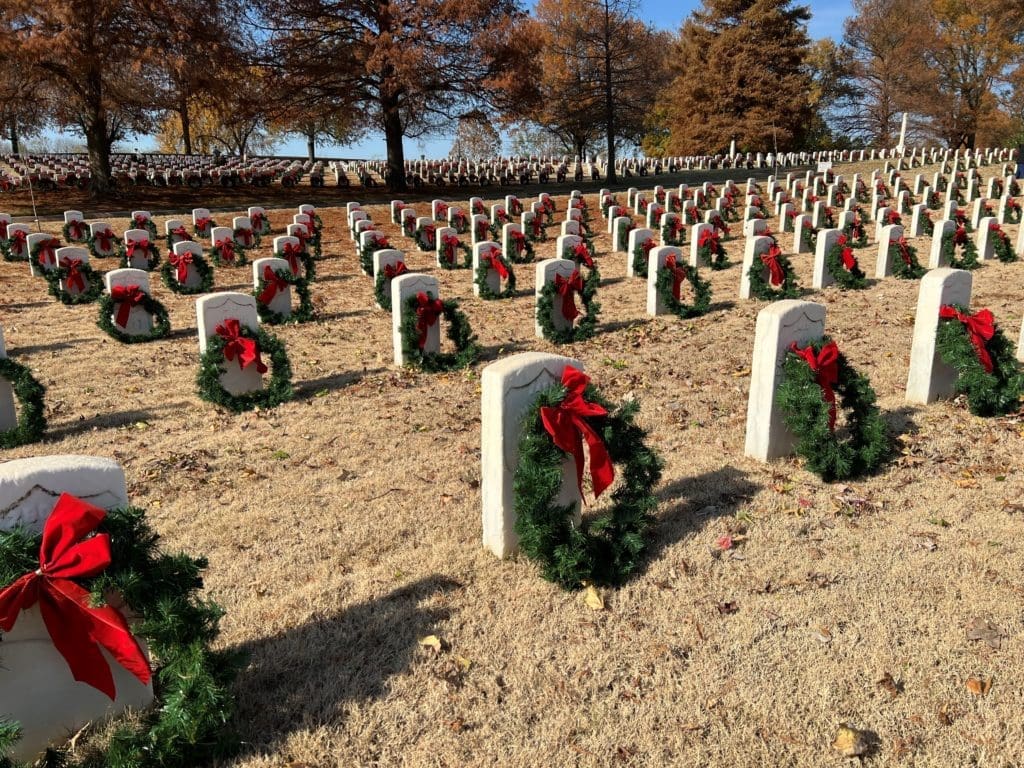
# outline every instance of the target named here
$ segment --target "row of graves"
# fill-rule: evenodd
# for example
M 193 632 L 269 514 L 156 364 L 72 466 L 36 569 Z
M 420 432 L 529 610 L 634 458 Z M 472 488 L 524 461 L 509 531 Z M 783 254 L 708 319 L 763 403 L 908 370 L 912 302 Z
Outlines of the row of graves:
M 706 311 L 709 294 L 699 271 L 727 267 L 721 239 L 744 237 L 738 296 L 766 301 L 755 322 L 744 453 L 763 461 L 797 452 L 827 482 L 878 471 L 892 454 L 892 440 L 867 377 L 854 368 L 828 333 L 826 305 L 802 299 L 778 235 L 790 234 L 790 254 L 814 246 L 814 287 L 833 281 L 849 291 L 864 287 L 859 261 L 873 223 L 877 277 L 920 281 L 905 399 L 921 405 L 962 392 L 974 413 L 984 417 L 1018 410 L 1024 385 L 1020 356 L 988 309 L 971 307 L 972 270 L 991 260 L 1012 261 L 1024 255 L 1024 234 L 1008 252 L 998 245 L 1002 224 L 1021 219 L 1016 182 L 1002 167 L 983 187 L 976 167 L 956 159 L 910 185 L 890 165 L 864 178 L 812 172 L 765 181 L 649 190 L 601 191 L 595 212 L 578 191 L 569 196 L 562 220 L 555 199 L 543 193 L 528 204 L 511 195 L 491 205 L 472 197 L 464 208 L 440 199 L 416 206 L 392 200 L 389 228 L 400 230 L 405 250 L 398 249 L 358 202 L 346 205 L 348 233 L 375 303 L 390 311 L 395 364 L 435 371 L 463 368 L 478 360 L 476 337 L 457 299 L 441 296 L 437 277 L 407 269 L 408 252 L 430 253 L 439 270 L 470 269 L 473 294 L 495 302 L 515 295 L 515 266 L 533 265 L 536 336 L 567 345 L 596 333 L 601 260 L 624 257 L 628 275 L 646 279 L 646 312 L 687 317 Z M 0 668 L 0 752 L 28 761 L 91 721 L 135 708 L 147 713 L 125 722 L 107 750 L 111 759 L 145 753 L 153 764 L 196 764 L 231 752 L 223 733 L 238 662 L 229 651 L 211 651 L 220 612 L 198 596 L 202 559 L 159 552 L 143 511 L 131 508 L 122 467 L 107 458 L 56 456 L 0 464 L 0 616 L 4 661 Z M 567 589 L 622 584 L 642 568 L 663 463 L 637 420 L 638 401 L 610 402 L 574 356 L 536 351 L 510 355 L 484 366 L 481 376 L 481 497 L 483 546 L 500 558 L 521 551 L 537 563 L 541 575 Z M 196 381 L 203 397 L 234 411 L 275 405 L 290 396 L 290 368 L 284 345 L 264 327 L 295 314 L 289 292 L 314 279 L 322 225 L 311 206 L 302 206 L 287 234 L 274 239 L 272 257 L 252 261 L 254 291 L 209 293 L 200 263 L 211 269 L 239 263 L 268 231 L 262 208 L 219 228 L 202 208 L 194 210 L 191 232 L 178 221 L 166 222 L 168 289 L 195 293 L 201 361 Z M 6 223 L 5 253 L 45 278 L 57 297 L 74 302 L 102 296 L 99 323 L 124 342 L 154 339 L 162 316 L 149 294 L 148 277 L 160 262 L 152 217 L 136 211 L 135 229 L 116 236 L 67 211 L 64 245 L 17 236 L 23 225 Z M 41 436 L 24 428 L 43 391 L 25 368 L 0 354 L 0 434 L 6 446 Z M 932 227 L 929 268 L 920 264 L 904 230 L 904 216 L 923 231 Z M 593 520 L 580 517 L 585 493 L 598 498 L 611 488 L 612 504 Z M 83 270 L 91 258 L 122 261 L 100 280 Z M 612 235 L 613 254 L 597 255 L 591 242 L 599 225 Z

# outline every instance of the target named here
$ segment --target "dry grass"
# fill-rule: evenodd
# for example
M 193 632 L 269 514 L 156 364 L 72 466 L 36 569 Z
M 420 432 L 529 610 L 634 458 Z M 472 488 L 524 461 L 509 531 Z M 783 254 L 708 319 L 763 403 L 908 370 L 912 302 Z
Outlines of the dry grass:
M 978 420 L 959 401 L 909 409 L 903 402 L 917 284 L 891 279 L 852 294 L 830 289 L 809 298 L 828 304 L 828 327 L 854 365 L 870 375 L 903 453 L 877 477 L 843 486 L 824 484 L 793 460 L 764 465 L 742 457 L 753 326 L 760 303 L 737 300 L 742 241 L 728 244 L 734 267 L 711 273 L 716 309 L 693 321 L 644 316 L 644 284 L 625 280 L 625 258 L 600 234 L 602 332 L 573 350 L 608 397 L 639 396 L 642 421 L 667 462 L 649 564 L 626 588 L 605 595 L 608 609 L 599 613 L 540 579 L 530 561 L 498 561 L 480 548 L 479 453 L 479 370 L 439 377 L 391 369 L 391 319 L 373 306 L 371 282 L 360 274 L 340 213 L 324 209 L 326 247 L 314 290 L 322 320 L 277 331 L 289 345 L 299 396 L 273 412 L 233 416 L 218 412 L 193 393 L 198 358 L 193 301 L 154 289 L 172 312 L 173 338 L 142 346 L 121 346 L 95 328 L 95 307 L 63 308 L 21 264 L 1 264 L 7 349 L 48 385 L 50 432 L 46 443 L 9 452 L 11 457 L 63 452 L 114 456 L 126 466 L 132 500 L 146 507 L 168 546 L 209 555 L 208 594 L 227 608 L 222 642 L 251 652 L 251 665 L 238 684 L 238 727 L 246 745 L 235 766 L 819 766 L 841 762 L 829 746 L 843 720 L 877 734 L 872 765 L 1003 766 L 1024 764 L 1021 581 L 1022 423 L 1017 419 Z M 427 254 L 409 253 L 410 267 L 438 275 L 444 296 L 461 296 L 488 358 L 526 349 L 556 350 L 533 336 L 531 267 L 519 267 L 519 298 L 486 303 L 472 297 L 469 271 L 440 272 Z M 975 273 L 975 306 L 989 306 L 1014 338 L 1024 305 L 1024 264 L 989 264 Z M 966 638 L 965 627 L 974 616 L 992 620 L 1005 634 L 998 649 Z M 726 531 L 747 536 L 732 557 L 713 553 L 716 539 Z M 250 272 L 220 270 L 217 289 L 242 288 Z M 964 685 L 971 676 L 993 679 L 988 696 L 972 695 Z M 802 284 L 810 286 L 811 256 L 793 258 Z M 417 643 L 431 633 L 445 641 L 441 654 Z M 271 222 L 279 231 L 291 213 L 275 211 Z M 388 222 L 385 206 L 374 206 L 374 221 Z M 892 693 L 879 683 L 888 672 L 897 684 Z M 553 241 L 537 249 L 543 258 L 553 254 Z M 409 244 L 387 223 L 393 241 Z

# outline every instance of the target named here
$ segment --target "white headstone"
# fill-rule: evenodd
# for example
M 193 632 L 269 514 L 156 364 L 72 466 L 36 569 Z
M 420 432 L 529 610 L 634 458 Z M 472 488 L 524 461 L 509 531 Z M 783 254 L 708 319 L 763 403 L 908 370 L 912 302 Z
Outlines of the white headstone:
M 440 298 L 438 280 L 432 276 L 416 273 L 399 275 L 391 281 L 392 322 L 394 357 L 394 364 L 401 367 L 406 363 L 402 345 L 402 322 L 406 309 L 405 304 L 407 300 L 421 292 L 426 293 L 435 299 Z M 440 349 L 440 320 L 428 328 L 423 351 L 426 354 L 438 353 Z
M 137 286 L 143 293 L 150 295 L 149 273 L 144 270 L 129 268 L 110 270 L 104 276 L 104 282 L 107 293 L 112 293 L 115 287 Z M 122 326 L 116 321 L 121 303 L 115 303 L 111 318 L 115 326 L 128 335 L 144 335 L 151 332 L 153 325 L 153 317 L 143 307 L 138 305 L 131 307 L 126 323 Z
M 751 295 L 750 274 L 751 269 L 767 270 L 760 258 L 761 254 L 767 253 L 773 244 L 772 238 L 764 236 L 755 236 L 747 239 L 745 243 L 743 263 L 741 272 L 740 299 L 749 299 Z
M 954 233 L 957 228 L 956 222 L 948 219 L 935 222 L 933 231 L 929 262 L 929 269 L 934 269 L 945 266 L 942 251 L 942 240 L 944 235 Z
M 955 369 L 943 362 L 936 348 L 936 339 L 940 309 L 943 305 L 954 304 L 969 306 L 972 292 L 972 276 L 969 271 L 940 267 L 927 272 L 921 279 L 914 329 L 906 394 L 906 401 L 913 404 L 928 404 L 939 398 L 954 394 L 958 375 Z
M 535 307 L 539 302 L 543 288 L 549 282 L 554 282 L 556 275 L 568 279 L 576 269 L 575 261 L 557 258 L 540 261 L 535 267 Z M 553 304 L 551 318 L 555 327 L 560 330 L 569 327 L 569 321 L 565 318 L 560 310 L 560 303 L 557 299 Z M 543 331 L 539 322 L 535 322 L 535 333 L 538 338 L 543 338 Z
M 833 283 L 834 279 L 828 270 L 825 258 L 843 232 L 838 229 L 824 229 L 818 232 L 815 254 L 812 283 L 812 287 L 819 290 Z
M 273 257 L 255 259 L 252 263 L 253 283 L 254 289 L 258 289 L 261 279 L 264 279 L 267 267 L 273 272 L 280 270 L 290 271 L 288 261 L 284 259 Z M 287 284 L 277 289 L 266 305 L 269 310 L 288 318 L 292 312 L 291 288 Z
M 634 254 L 637 247 L 649 240 L 657 244 L 657 239 L 655 234 L 651 229 L 643 228 L 635 228 L 629 232 L 628 239 L 628 244 L 626 252 L 626 271 L 627 277 L 631 277 L 635 276 L 634 263 Z
M 235 292 L 220 292 L 201 296 L 196 302 L 197 324 L 200 352 L 205 353 L 207 347 L 208 339 L 216 335 L 216 328 L 229 319 L 237 319 L 240 325 L 254 331 L 258 330 L 259 324 L 255 297 L 250 294 Z M 223 361 L 220 382 L 227 392 L 234 395 L 257 391 L 263 388 L 263 380 L 254 363 L 243 369 L 237 356 L 233 361 Z
M 473 271 L 474 277 L 481 264 L 482 255 L 489 254 L 495 249 L 501 255 L 502 249 L 499 243 L 491 241 L 483 241 L 473 246 Z M 500 293 L 501 289 L 501 278 L 498 272 L 493 268 L 487 270 L 486 281 L 489 288 L 495 293 Z M 475 297 L 480 295 L 480 287 L 474 279 L 473 286 L 473 290 Z M 507 227 L 511 225 L 504 225 Z
M 658 272 L 666 263 L 670 256 L 674 256 L 676 265 L 685 269 L 694 269 L 685 265 L 685 260 L 682 249 L 674 246 L 659 246 L 652 249 L 648 256 L 648 269 L 646 310 L 648 315 L 654 316 L 669 313 L 666 304 L 657 287 Z

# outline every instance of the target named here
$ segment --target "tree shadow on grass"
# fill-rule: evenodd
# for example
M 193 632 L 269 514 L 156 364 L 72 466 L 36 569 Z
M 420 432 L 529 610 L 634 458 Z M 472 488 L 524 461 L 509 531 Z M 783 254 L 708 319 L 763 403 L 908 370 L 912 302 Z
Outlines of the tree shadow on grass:
M 33 354 L 38 352 L 51 351 L 59 351 L 72 348 L 76 344 L 82 342 L 90 342 L 93 340 L 81 338 L 83 339 L 70 339 L 66 341 L 43 344 L 37 344 L 21 346 L 15 346 L 8 349 L 8 354 L 16 357 L 22 354 Z M 7 305 L 9 309 L 11 305 Z
M 45 440 L 61 439 L 94 430 L 119 429 L 142 422 L 150 423 L 158 417 L 159 412 L 184 410 L 193 406 L 190 402 L 168 403 L 152 409 L 136 409 L 110 413 L 104 413 L 88 418 L 80 419 L 54 428 L 48 427 L 44 435 Z
M 306 399 L 314 397 L 323 392 L 342 390 L 360 381 L 363 377 L 386 372 L 386 368 L 377 368 L 354 371 L 348 371 L 316 379 L 307 380 L 297 383 L 294 387 L 296 399 Z
M 315 619 L 303 625 L 246 643 L 240 649 L 249 656 L 249 666 L 240 674 L 235 685 L 238 706 L 234 726 L 244 741 L 243 752 L 269 752 L 291 732 L 341 720 L 346 703 L 377 698 L 386 694 L 389 679 L 406 671 L 413 661 L 420 637 L 438 633 L 437 624 L 448 619 L 448 611 L 439 604 L 429 605 L 431 599 L 461 587 L 460 583 L 436 574 L 394 590 L 388 594 L 348 608 L 338 615 Z
M 480 357 L 480 361 L 491 361 L 529 349 L 529 345 L 524 341 L 509 341 L 498 344 L 481 346 Z

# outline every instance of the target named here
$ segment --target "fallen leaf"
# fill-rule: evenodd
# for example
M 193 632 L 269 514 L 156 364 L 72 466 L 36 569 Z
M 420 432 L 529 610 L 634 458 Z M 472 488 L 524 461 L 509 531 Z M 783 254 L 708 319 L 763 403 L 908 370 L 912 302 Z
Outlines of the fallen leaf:
M 461 656 L 457 656 L 456 660 L 460 667 L 465 671 L 469 671 L 472 665 L 472 661 L 469 659 Z
M 723 551 L 731 549 L 733 546 L 733 540 L 730 535 L 726 534 L 718 538 L 716 544 L 719 550 Z
M 1002 631 L 994 624 L 989 620 L 976 617 L 970 620 L 967 625 L 965 631 L 967 639 L 971 641 L 984 641 L 988 646 L 994 650 L 1000 650 L 1003 635 Z
M 831 643 L 832 639 L 832 635 L 828 628 L 820 627 L 817 632 L 813 635 L 813 639 L 824 645 Z
M 588 585 L 585 590 L 584 599 L 585 604 L 590 608 L 597 611 L 604 610 L 605 608 L 605 604 L 602 597 L 596 588 L 592 585 Z
M 889 672 L 885 672 L 880 680 L 877 681 L 878 685 L 880 686 L 894 699 L 901 693 L 898 685 L 895 680 Z
M 858 757 L 866 754 L 869 748 L 869 741 L 866 733 L 857 729 L 848 723 L 840 725 L 831 747 L 845 757 Z
M 983 679 L 978 677 L 972 677 L 967 680 L 965 684 L 968 691 L 977 696 L 986 696 L 990 690 L 992 685 L 992 678 Z
M 718 603 L 716 606 L 720 614 L 725 615 L 736 613 L 738 610 L 738 606 L 736 602 L 732 601 Z
M 944 726 L 950 726 L 953 722 L 953 718 L 948 704 L 945 704 L 936 711 L 936 717 L 940 724 Z
M 435 635 L 430 635 L 420 638 L 418 642 L 420 646 L 427 647 L 433 649 L 435 653 L 440 653 L 443 647 L 443 643 L 439 637 Z

